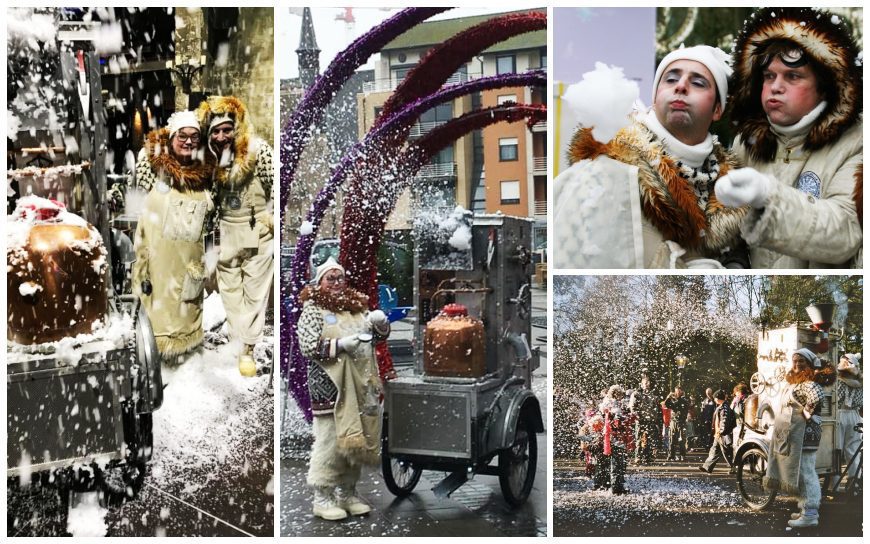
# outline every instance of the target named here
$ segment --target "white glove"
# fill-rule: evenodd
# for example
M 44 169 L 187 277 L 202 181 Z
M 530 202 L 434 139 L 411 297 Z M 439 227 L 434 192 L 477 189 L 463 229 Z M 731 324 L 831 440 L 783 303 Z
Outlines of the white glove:
M 337 352 L 353 353 L 360 345 L 360 340 L 357 334 L 346 336 L 337 340 Z
M 384 312 L 378 309 L 373 311 L 369 312 L 366 318 L 369 323 L 378 329 L 382 329 L 384 325 L 388 323 L 388 318 Z
M 732 171 L 717 180 L 714 191 L 718 200 L 726 206 L 737 207 L 748 205 L 756 209 L 764 208 L 769 202 L 773 181 L 767 176 L 752 168 L 741 168 Z

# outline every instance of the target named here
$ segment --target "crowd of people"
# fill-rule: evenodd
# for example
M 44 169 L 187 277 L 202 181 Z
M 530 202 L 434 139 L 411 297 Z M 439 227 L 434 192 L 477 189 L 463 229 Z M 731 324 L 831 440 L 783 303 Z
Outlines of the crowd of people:
M 746 431 L 745 421 L 754 415 L 744 413 L 751 388 L 742 380 L 732 388 L 730 398 L 724 389 L 705 388 L 703 401 L 698 403 L 678 385 L 663 398 L 654 394 L 652 377 L 643 373 L 638 389 L 627 391 L 616 383 L 601 393 L 601 400 L 590 400 L 578 423 L 580 444 L 587 475 L 592 477 L 594 489 L 611 490 L 614 495 L 628 493 L 624 478 L 632 451 L 635 466 L 651 465 L 663 456 L 665 463 L 686 461 L 686 453 L 691 449 L 708 452 L 698 470 L 711 474 L 719 462 L 727 465 L 733 475 L 736 471 L 735 452 Z M 763 486 L 767 489 L 798 495 L 800 511 L 792 516 L 789 525 L 795 528 L 818 525 L 818 510 L 821 497 L 815 459 L 821 435 L 820 416 L 824 388 L 836 384 L 838 426 L 837 445 L 850 480 L 859 477 L 860 460 L 856 460 L 862 441 L 863 390 L 860 354 L 844 354 L 836 367 L 806 347 L 793 352 L 791 369 L 785 375 L 785 386 L 780 393 L 780 412 L 775 414 L 770 451 L 770 460 Z

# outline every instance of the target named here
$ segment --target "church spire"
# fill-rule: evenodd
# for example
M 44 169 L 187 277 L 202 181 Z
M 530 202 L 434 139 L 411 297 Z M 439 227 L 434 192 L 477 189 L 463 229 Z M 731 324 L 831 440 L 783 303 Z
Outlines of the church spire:
M 303 87 L 307 89 L 312 85 L 319 74 L 319 56 L 320 50 L 317 45 L 310 7 L 305 7 L 303 10 L 300 44 L 296 51 L 298 58 L 300 78 Z

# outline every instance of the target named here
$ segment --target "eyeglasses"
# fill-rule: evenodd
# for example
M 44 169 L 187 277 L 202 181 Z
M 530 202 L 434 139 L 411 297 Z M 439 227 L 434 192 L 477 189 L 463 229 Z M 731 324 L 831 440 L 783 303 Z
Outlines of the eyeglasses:
M 326 276 L 325 279 L 326 282 L 333 285 L 345 283 L 346 279 L 344 275 L 339 275 L 341 276 Z
M 189 141 L 194 144 L 199 143 L 200 139 L 200 135 L 198 133 L 192 134 L 183 134 L 179 132 L 176 136 L 180 142 L 184 142 Z

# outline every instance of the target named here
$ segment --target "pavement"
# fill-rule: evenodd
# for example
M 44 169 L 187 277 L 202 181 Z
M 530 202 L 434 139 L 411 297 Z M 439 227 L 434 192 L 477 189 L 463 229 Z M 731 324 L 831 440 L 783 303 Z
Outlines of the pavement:
M 848 500 L 844 497 L 829 495 L 822 500 L 819 527 L 797 530 L 786 527 L 790 513 L 797 511 L 796 498 L 778 496 L 770 508 L 760 512 L 751 511 L 742 502 L 737 492 L 735 476 L 729 474 L 727 465 L 719 464 L 711 475 L 697 469 L 706 456 L 705 452 L 696 451 L 689 454 L 685 462 L 667 462 L 660 458 L 651 466 L 629 466 L 626 484 L 631 493 L 621 496 L 612 496 L 609 492 L 593 491 L 580 463 L 575 460 L 556 460 L 554 464 L 553 535 L 557 537 L 635 536 L 682 537 L 780 537 L 791 536 L 830 537 L 862 537 L 863 518 L 861 500 Z
M 394 497 L 385 486 L 379 469 L 365 470 L 357 488 L 362 499 L 374 509 L 370 514 L 335 522 L 315 518 L 311 512 L 311 492 L 305 483 L 311 439 L 298 414 L 284 417 L 286 429 L 282 429 L 280 476 L 280 535 L 285 536 L 421 536 L 462 537 L 547 536 L 548 430 L 537 436 L 538 449 L 535 481 L 528 501 L 521 508 L 513 509 L 503 499 L 497 477 L 478 475 L 458 489 L 449 498 L 436 498 L 432 489 L 447 473 L 425 471 L 414 492 L 404 500 Z M 532 345 L 542 347 L 540 368 L 534 372 L 533 388 L 540 401 L 545 423 L 547 418 L 546 290 L 532 288 Z M 392 338 L 411 338 L 413 325 L 411 321 L 394 322 Z M 399 374 L 412 372 L 412 367 L 399 367 Z M 291 412 L 295 409 L 291 401 L 287 406 Z

